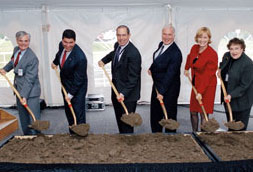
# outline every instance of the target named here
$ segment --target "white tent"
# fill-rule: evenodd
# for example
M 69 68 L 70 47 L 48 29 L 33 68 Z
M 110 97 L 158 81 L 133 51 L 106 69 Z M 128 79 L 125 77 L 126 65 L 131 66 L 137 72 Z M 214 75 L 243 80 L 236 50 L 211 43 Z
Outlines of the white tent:
M 139 0 L 105 0 L 101 1 L 83 0 L 74 0 L 70 1 L 64 0 L 0 0 L 0 33 L 10 40 L 14 46 L 16 45 L 15 38 L 15 33 L 20 30 L 24 30 L 28 32 L 32 35 L 30 47 L 32 48 L 39 58 L 40 64 L 40 69 L 39 73 L 42 90 L 41 98 L 45 99 L 48 105 L 55 106 L 63 104 L 59 83 L 54 72 L 49 66 L 54 58 L 63 31 L 68 28 L 75 30 L 77 37 L 77 44 L 82 48 L 86 55 L 88 60 L 88 94 L 104 94 L 106 103 L 110 103 L 110 87 L 108 84 L 103 86 L 96 86 L 95 79 L 97 67 L 97 59 L 94 57 L 93 44 L 97 37 L 102 33 L 110 30 L 114 30 L 119 24 L 125 24 L 129 26 L 131 31 L 131 40 L 139 49 L 142 56 L 142 74 L 141 101 L 149 102 L 150 98 L 152 82 L 151 78 L 147 74 L 147 70 L 152 61 L 152 53 L 156 49 L 161 38 L 161 28 L 166 24 L 172 23 L 176 29 L 176 42 L 181 49 L 184 58 L 181 71 L 183 73 L 185 62 L 191 47 L 194 43 L 194 37 L 198 28 L 202 26 L 206 26 L 210 28 L 212 33 L 212 42 L 211 46 L 217 51 L 221 48 L 225 51 L 225 47 L 219 47 L 221 40 L 229 33 L 239 29 L 251 33 L 253 29 L 253 0 Z M 10 88 L 2 83 L 4 79 L 0 76 L 0 106 L 15 104 L 15 99 Z M 181 91 L 179 99 L 179 103 L 188 103 L 191 87 L 187 80 L 182 73 L 181 78 Z M 0 44 L 0 68 L 6 63 L 3 59 L 6 60 L 1 49 L 1 41 Z M 219 89 L 217 89 L 216 102 L 219 102 Z

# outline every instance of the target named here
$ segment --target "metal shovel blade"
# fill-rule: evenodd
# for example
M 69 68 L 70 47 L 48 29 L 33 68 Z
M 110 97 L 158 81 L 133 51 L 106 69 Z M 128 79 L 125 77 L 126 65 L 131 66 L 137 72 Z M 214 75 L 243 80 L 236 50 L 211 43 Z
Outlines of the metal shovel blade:
M 140 126 L 142 124 L 142 120 L 141 116 L 137 113 L 131 113 L 129 114 L 123 114 L 121 118 L 121 122 L 122 121 L 127 124 L 133 127 L 136 126 Z
M 82 123 L 84 124 L 73 125 L 69 128 L 75 133 L 80 136 L 84 136 L 83 137 L 87 136 L 90 128 L 90 125 L 88 124 Z
M 37 120 L 33 122 L 32 123 L 30 126 L 32 128 L 39 131 L 46 130 L 48 129 L 50 124 L 49 121 L 43 121 Z
M 159 121 L 159 124 L 167 129 L 172 130 L 176 130 L 180 125 L 178 122 L 172 119 L 161 119 L 163 120 Z

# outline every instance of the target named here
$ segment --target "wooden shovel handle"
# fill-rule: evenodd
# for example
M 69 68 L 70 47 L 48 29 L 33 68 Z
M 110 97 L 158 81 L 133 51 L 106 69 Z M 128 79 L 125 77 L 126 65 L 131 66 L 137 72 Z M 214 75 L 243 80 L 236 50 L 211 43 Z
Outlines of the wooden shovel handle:
M 101 66 L 101 67 L 103 70 L 105 74 L 108 79 L 110 84 L 113 89 L 113 90 L 117 97 L 118 95 L 119 97 L 119 94 L 111 79 L 109 75 L 105 69 L 104 66 Z M 127 115 L 129 114 L 127 109 L 123 101 L 120 102 L 125 111 Z
M 165 107 L 164 104 L 163 100 L 161 99 L 159 99 L 160 104 L 162 108 L 163 112 L 165 116 L 166 121 L 168 118 L 167 112 Z M 156 88 L 156 90 L 157 96 L 159 94 L 157 90 Z
M 202 101 L 198 99 L 197 99 L 199 104 L 200 104 L 202 110 L 204 114 L 205 120 L 208 121 L 207 113 L 206 112 Z M 187 75 L 187 77 L 189 80 L 192 86 L 194 92 L 197 97 L 197 95 L 198 93 L 196 88 L 195 87 L 192 83 L 192 81 L 189 75 Z
M 61 86 L 62 89 L 65 97 L 69 96 L 68 95 L 66 90 L 62 84 L 59 72 L 58 72 L 57 68 L 54 68 L 55 71 L 58 79 L 59 79 Z M 74 121 L 74 125 L 78 125 L 77 124 L 76 116 L 74 110 L 70 101 L 67 101 L 69 107 L 71 111 Z
M 2 74 L 2 75 L 7 81 L 11 87 L 12 89 L 13 90 L 20 101 L 20 103 L 24 106 L 31 116 L 34 122 L 36 121 L 36 119 L 33 113 L 30 108 L 29 108 L 27 104 L 22 104 L 21 101 L 22 103 L 22 99 L 19 93 L 8 78 L 5 74 Z
M 230 122 L 234 121 L 233 120 L 232 111 L 232 109 L 229 102 L 227 102 L 224 100 L 226 103 L 228 110 L 230 118 Z M 227 95 L 227 94 L 225 86 L 223 81 L 221 77 L 219 77 L 221 84 L 222 90 L 225 98 Z

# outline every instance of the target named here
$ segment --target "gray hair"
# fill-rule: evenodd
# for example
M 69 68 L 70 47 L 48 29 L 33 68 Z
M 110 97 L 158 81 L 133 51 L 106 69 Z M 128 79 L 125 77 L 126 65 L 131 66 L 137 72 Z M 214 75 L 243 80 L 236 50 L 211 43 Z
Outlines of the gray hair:
M 28 35 L 29 39 L 30 42 L 31 37 L 32 36 L 28 33 L 24 31 L 18 31 L 16 34 L 16 39 L 17 39 L 24 36 Z
M 169 25 L 165 25 L 162 30 L 166 28 L 171 29 L 172 29 L 174 34 L 175 34 L 175 28 L 171 25 L 173 24 L 167 24 Z

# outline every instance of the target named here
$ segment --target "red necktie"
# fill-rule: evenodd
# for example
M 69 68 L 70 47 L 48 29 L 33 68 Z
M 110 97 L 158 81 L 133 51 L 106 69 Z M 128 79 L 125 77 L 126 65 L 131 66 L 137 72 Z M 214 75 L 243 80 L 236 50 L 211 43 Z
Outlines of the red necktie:
M 62 68 L 64 64 L 66 59 L 66 55 L 67 51 L 65 49 L 64 54 L 62 58 L 61 64 L 61 68 Z
M 20 50 L 15 61 L 14 66 L 15 67 L 16 67 L 19 61 L 19 57 L 20 57 L 21 52 Z

